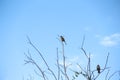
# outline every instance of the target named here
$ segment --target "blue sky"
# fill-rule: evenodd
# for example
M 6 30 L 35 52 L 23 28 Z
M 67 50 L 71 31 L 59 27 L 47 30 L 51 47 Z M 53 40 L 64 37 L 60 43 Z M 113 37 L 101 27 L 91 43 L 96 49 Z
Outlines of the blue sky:
M 86 38 L 84 46 L 87 52 L 89 52 L 92 54 L 93 64 L 93 68 L 97 66 L 94 65 L 101 64 L 102 67 L 103 65 L 108 52 L 110 52 L 109 63 L 108 63 L 111 68 L 111 72 L 113 72 L 117 70 L 120 70 L 120 65 L 118 65 L 118 61 L 120 60 L 120 50 L 120 1 L 118 0 L 73 0 L 39 0 L 0 0 L 0 55 L 0 80 L 21 80 L 23 76 L 26 79 L 30 75 L 34 76 L 35 80 L 36 80 L 38 76 L 36 76 L 33 70 L 35 69 L 33 66 L 29 65 L 24 65 L 24 58 L 25 60 L 24 52 L 28 52 L 28 48 L 30 50 L 35 59 L 38 58 L 36 54 L 36 53 L 27 42 L 26 34 L 30 37 L 33 42 L 40 50 L 43 54 L 50 65 L 54 65 L 55 64 L 56 54 L 56 50 L 57 46 L 60 50 L 61 49 L 61 45 L 57 39 L 59 35 L 63 35 L 65 37 L 67 44 L 65 47 L 65 51 L 68 59 L 68 63 L 71 62 L 73 63 L 80 62 L 80 64 L 84 66 L 84 56 L 80 50 L 83 35 L 86 35 Z M 112 78 L 114 80 L 118 79 L 118 75 Z M 103 76 L 101 79 L 102 80 Z

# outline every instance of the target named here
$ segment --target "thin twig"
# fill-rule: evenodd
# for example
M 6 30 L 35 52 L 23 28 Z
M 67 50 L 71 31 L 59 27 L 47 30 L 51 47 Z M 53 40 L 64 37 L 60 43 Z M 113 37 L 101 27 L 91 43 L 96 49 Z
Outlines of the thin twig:
M 66 61 L 64 50 L 64 45 L 62 41 L 62 47 L 63 59 L 63 67 L 65 75 L 65 78 L 68 80 L 69 80 L 69 78 L 67 74 Z
M 87 74 L 87 73 L 77 62 L 78 67 L 85 73 Z
M 57 61 L 58 73 L 58 80 L 60 79 L 60 69 L 59 60 L 58 49 L 57 47 Z
M 111 75 L 110 76 L 108 79 L 109 80 L 117 73 L 119 73 L 120 71 L 117 71 L 115 72 Z
M 85 50 L 83 49 L 85 48 L 81 48 L 81 49 L 87 58 L 88 59 L 89 58 Z
M 29 53 L 29 57 L 26 53 L 25 56 L 26 56 L 28 60 L 24 60 L 26 63 L 25 64 L 31 63 L 35 65 L 41 73 L 44 80 L 46 80 L 44 72 L 45 71 L 41 71 L 43 70 L 39 67 L 41 66 L 38 66 L 38 65 L 32 58 L 30 54 Z
M 87 68 L 88 72 L 87 70 L 89 79 L 91 79 L 91 66 L 90 59 L 91 61 L 90 57 L 90 53 L 89 52 L 88 64 Z
M 81 48 L 83 48 L 85 39 L 85 35 L 84 34 L 82 43 Z
M 108 75 L 110 70 L 109 69 L 105 77 L 105 80 L 107 80 Z
M 89 58 L 86 52 L 83 47 L 84 46 L 85 36 L 84 34 L 82 43 L 81 48 L 81 49 L 87 58 Z
M 103 69 L 101 69 L 102 71 L 101 70 L 100 74 L 99 74 L 93 79 L 96 80 L 97 79 L 99 75 L 106 69 L 107 69 L 107 65 L 109 57 L 109 52 L 106 59 L 105 65 Z
M 107 65 L 109 56 L 109 53 L 108 53 L 105 65 L 104 69 L 105 67 L 106 69 Z
M 29 37 L 27 35 L 27 39 L 28 39 L 30 45 L 38 52 L 40 56 L 43 60 L 48 69 L 51 73 L 55 79 L 56 80 L 57 80 L 56 76 L 52 70 L 51 70 L 46 61 L 41 53 L 31 41 Z

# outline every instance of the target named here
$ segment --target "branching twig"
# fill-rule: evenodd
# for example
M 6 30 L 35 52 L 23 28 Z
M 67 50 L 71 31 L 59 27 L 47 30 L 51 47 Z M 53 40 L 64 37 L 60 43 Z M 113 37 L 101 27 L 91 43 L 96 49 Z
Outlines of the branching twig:
M 94 79 L 95 80 L 97 79 L 99 75 L 106 69 L 107 69 L 107 65 L 109 56 L 109 52 L 106 59 L 106 61 L 105 65 L 103 69 L 101 69 L 102 71 L 101 70 L 100 74 L 97 75 Z
M 119 73 L 120 71 L 117 71 L 115 72 L 111 75 L 110 76 L 108 79 L 109 80 L 117 73 Z
M 88 60 L 87 68 L 86 71 L 83 69 L 82 68 L 79 64 L 79 66 L 83 72 L 85 72 L 86 75 L 88 75 L 87 79 L 89 80 L 93 80 L 91 79 L 96 80 L 101 73 L 106 69 L 107 69 L 107 65 L 109 56 L 109 53 L 108 53 L 105 64 L 104 68 L 102 69 L 101 70 L 100 74 L 99 74 L 95 76 L 94 73 L 94 72 L 98 70 L 95 70 L 91 71 L 91 60 L 90 53 L 88 56 L 84 48 L 83 47 L 85 39 L 85 35 L 83 38 L 81 49 Z
M 57 61 L 58 73 L 58 80 L 60 79 L 60 69 L 59 60 L 58 49 L 57 47 Z
M 85 35 L 84 34 L 82 43 L 81 48 L 83 48 L 85 39 Z
M 26 56 L 28 60 L 24 60 L 25 62 L 25 64 L 31 63 L 35 65 L 41 73 L 44 80 L 46 80 L 45 76 L 44 71 L 41 71 L 43 70 L 39 67 L 41 66 L 38 66 L 38 65 L 32 58 L 30 54 L 29 53 L 29 57 L 26 53 L 25 56 Z
M 65 77 L 67 80 L 69 80 L 69 78 L 67 74 L 67 73 L 66 60 L 64 50 L 64 45 L 62 41 L 62 48 L 63 52 L 62 50 L 63 56 L 63 66 Z
M 85 50 L 83 49 L 85 48 L 81 48 L 81 49 L 87 58 L 88 60 L 89 58 Z
M 66 44 L 65 40 L 63 36 L 60 36 L 61 40 L 59 38 L 60 43 L 61 41 L 62 47 L 62 61 L 63 65 L 60 65 L 59 61 L 58 48 L 57 49 L 57 61 L 56 59 L 57 63 L 56 65 L 57 67 L 57 74 L 55 74 L 51 68 L 49 66 L 42 54 L 38 49 L 31 41 L 29 37 L 27 36 L 28 41 L 30 45 L 34 48 L 42 59 L 46 67 L 47 67 L 47 71 L 49 71 L 49 74 L 52 75 L 55 80 L 63 80 L 64 78 L 62 77 L 66 77 L 65 78 L 65 80 L 69 80 L 69 77 L 67 73 L 68 66 L 66 64 L 66 60 L 64 48 L 64 44 Z M 90 52 L 88 55 L 85 49 L 83 48 L 85 39 L 85 37 L 84 35 L 81 47 L 81 51 L 82 50 L 84 55 L 86 56 L 87 60 L 88 61 L 85 69 L 82 68 L 81 65 L 80 66 L 77 62 L 78 67 L 82 70 L 80 72 L 72 70 L 75 74 L 75 76 L 73 76 L 73 80 L 77 78 L 74 78 L 79 76 L 77 75 L 81 75 L 83 76 L 88 80 L 96 80 L 99 76 L 100 75 L 107 69 L 111 67 L 107 67 L 109 57 L 109 53 L 108 53 L 105 63 L 104 67 L 101 69 L 100 67 L 98 70 L 98 68 L 94 70 L 91 69 L 91 57 Z M 28 49 L 28 55 L 24 53 L 25 57 L 26 55 L 27 60 L 23 60 L 25 61 L 25 64 L 31 63 L 31 64 L 35 65 L 40 72 L 42 74 L 38 74 L 35 70 L 36 74 L 37 74 L 45 80 L 49 80 L 48 76 L 45 71 L 43 71 L 39 65 L 35 62 L 30 53 Z M 119 72 L 120 74 L 120 71 L 117 71 L 115 72 L 109 76 L 109 71 L 110 71 L 109 69 L 105 77 L 105 80 L 110 80 L 115 74 Z M 95 74 L 96 71 L 98 71 L 98 74 Z
M 91 62 L 90 54 L 89 52 L 88 64 L 87 69 L 89 79 L 91 79 L 91 63 L 90 60 Z
M 108 61 L 109 57 L 109 53 L 108 53 L 106 61 L 104 68 L 104 70 L 107 66 Z
M 62 73 L 66 80 L 70 80 L 69 79 L 67 72 L 66 59 L 64 51 L 64 42 L 66 45 L 66 42 L 63 36 L 59 36 L 60 38 L 61 39 L 57 39 L 61 42 L 62 46 L 62 55 L 63 61 L 62 59 L 63 63 L 63 72 L 60 68 L 60 71 L 62 71 Z
M 108 75 L 110 70 L 109 69 L 105 77 L 105 80 L 107 80 Z
M 84 34 L 82 43 L 81 48 L 81 49 L 87 58 L 89 58 L 86 52 L 83 47 L 84 46 L 85 36 Z
M 88 73 L 77 63 L 78 67 L 86 74 Z
M 55 79 L 56 80 L 57 80 L 56 76 L 52 70 L 51 70 L 46 61 L 41 53 L 35 46 L 31 41 L 29 37 L 27 35 L 27 39 L 28 39 L 30 45 L 37 51 L 44 62 L 48 69 L 51 73 Z

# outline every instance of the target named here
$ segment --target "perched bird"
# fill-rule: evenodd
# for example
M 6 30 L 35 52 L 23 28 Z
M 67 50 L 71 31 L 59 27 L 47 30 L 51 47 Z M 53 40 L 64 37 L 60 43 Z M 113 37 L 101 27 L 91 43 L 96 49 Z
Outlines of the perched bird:
M 100 72 L 100 65 L 97 65 L 97 70 L 99 74 Z
M 66 42 L 63 36 L 60 36 L 62 43 L 63 41 L 66 45 Z

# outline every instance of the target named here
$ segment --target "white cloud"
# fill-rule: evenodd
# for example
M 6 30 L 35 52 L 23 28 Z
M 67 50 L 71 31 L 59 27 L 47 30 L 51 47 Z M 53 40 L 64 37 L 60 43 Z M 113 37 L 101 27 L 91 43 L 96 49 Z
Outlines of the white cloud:
M 65 66 L 67 66 L 71 65 L 71 62 L 66 61 L 65 64 Z M 63 66 L 63 62 L 62 60 L 58 63 L 62 66 Z
M 79 60 L 79 56 L 75 56 L 72 58 L 68 60 L 71 62 L 77 62 Z
M 81 69 L 77 66 L 77 64 L 78 62 L 81 66 L 82 64 L 83 69 L 87 64 L 87 60 L 85 55 L 83 53 L 82 57 L 78 55 L 74 56 L 73 57 L 68 59 L 69 58 L 66 59 L 65 66 L 73 70 Z M 62 67 L 63 65 L 63 61 L 61 59 L 59 63 Z M 94 56 L 93 54 L 90 55 L 92 59 Z
M 75 66 L 77 62 L 78 64 L 79 59 L 79 56 L 74 56 L 73 58 L 67 59 L 66 58 L 65 66 L 70 68 L 73 69 L 74 68 L 74 64 Z M 59 64 L 62 66 L 63 66 L 63 60 L 60 60 Z
M 106 36 L 101 39 L 100 44 L 107 47 L 111 47 L 119 44 L 120 42 L 120 33 L 116 33 L 109 36 Z

